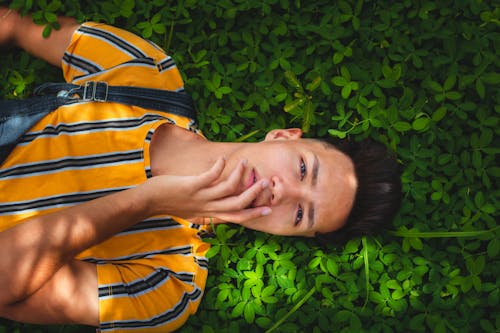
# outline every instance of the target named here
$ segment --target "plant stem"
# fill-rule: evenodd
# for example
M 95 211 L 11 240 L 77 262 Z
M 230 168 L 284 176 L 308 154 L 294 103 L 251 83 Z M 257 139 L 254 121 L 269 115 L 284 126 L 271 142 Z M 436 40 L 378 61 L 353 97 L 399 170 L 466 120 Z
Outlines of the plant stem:
M 403 231 L 389 231 L 389 234 L 400 237 L 407 237 L 430 238 L 456 238 L 471 237 L 475 237 L 489 233 L 493 232 L 500 228 L 500 226 L 487 230 L 452 232 L 445 231 L 431 232 L 425 232 Z
M 285 315 L 281 318 L 269 329 L 264 333 L 269 333 L 276 329 L 277 328 L 291 315 L 295 312 L 313 295 L 317 288 L 313 287 L 293 308 Z
M 365 279 L 366 287 L 365 285 L 366 291 L 366 295 L 365 302 L 363 306 L 364 309 L 367 304 L 368 304 L 369 296 L 370 285 L 369 274 L 369 264 L 368 251 L 367 240 L 366 236 L 363 236 L 362 238 L 364 263 L 365 267 Z

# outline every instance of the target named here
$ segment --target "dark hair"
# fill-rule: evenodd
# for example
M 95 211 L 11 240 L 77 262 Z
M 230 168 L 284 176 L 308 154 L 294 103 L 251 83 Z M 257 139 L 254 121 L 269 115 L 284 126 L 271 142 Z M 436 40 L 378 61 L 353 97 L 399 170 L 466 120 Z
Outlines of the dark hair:
M 401 190 L 401 168 L 394 155 L 382 144 L 368 139 L 358 142 L 347 140 L 336 140 L 332 138 L 319 139 L 350 157 L 353 163 L 358 184 L 352 208 L 343 227 L 333 232 L 316 234 L 316 239 L 324 245 L 336 245 L 341 244 L 356 236 L 370 235 L 380 231 L 390 223 L 400 208 L 402 195 Z

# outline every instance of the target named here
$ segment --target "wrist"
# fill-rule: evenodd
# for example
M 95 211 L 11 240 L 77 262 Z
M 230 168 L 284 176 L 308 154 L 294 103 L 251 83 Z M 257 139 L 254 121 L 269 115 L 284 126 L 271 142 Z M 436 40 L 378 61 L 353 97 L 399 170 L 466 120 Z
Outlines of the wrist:
M 15 34 L 17 22 L 19 17 L 19 13 L 11 9 L 4 7 L 0 7 L 0 46 L 2 46 L 10 44 L 15 43 Z
M 159 202 L 158 194 L 159 190 L 151 179 L 148 179 L 147 181 L 141 184 L 134 188 L 135 196 L 135 204 L 137 209 L 143 212 L 148 217 L 156 215 L 165 214 L 165 212 L 162 212 L 160 207 Z

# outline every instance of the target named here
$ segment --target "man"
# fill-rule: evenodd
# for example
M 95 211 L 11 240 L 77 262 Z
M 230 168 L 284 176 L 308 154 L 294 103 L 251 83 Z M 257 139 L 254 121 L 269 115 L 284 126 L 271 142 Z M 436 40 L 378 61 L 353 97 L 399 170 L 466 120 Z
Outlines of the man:
M 0 249 L 5 255 L 0 258 L 0 317 L 35 323 L 76 323 L 97 326 L 103 331 L 167 332 L 179 328 L 199 306 L 207 275 L 206 245 L 201 238 L 205 223 L 230 221 L 252 229 L 279 235 L 314 237 L 333 239 L 343 232 L 348 235 L 367 232 L 394 215 L 399 202 L 400 187 L 396 164 L 379 145 L 366 148 L 347 145 L 340 148 L 352 157 L 322 141 L 301 138 L 299 129 L 279 129 L 269 132 L 263 142 L 255 143 L 208 142 L 194 126 L 192 120 L 167 113 L 112 103 L 83 102 L 60 108 L 46 116 L 28 131 L 0 168 Z M 156 46 L 123 30 L 97 23 L 78 24 L 70 18 L 60 18 L 61 28 L 43 40 L 40 27 L 33 24 L 30 18 L 2 8 L 0 12 L 0 44 L 13 43 L 50 63 L 62 67 L 65 80 L 79 85 L 89 81 L 104 81 L 111 85 L 123 85 L 183 91 L 183 83 L 172 59 Z

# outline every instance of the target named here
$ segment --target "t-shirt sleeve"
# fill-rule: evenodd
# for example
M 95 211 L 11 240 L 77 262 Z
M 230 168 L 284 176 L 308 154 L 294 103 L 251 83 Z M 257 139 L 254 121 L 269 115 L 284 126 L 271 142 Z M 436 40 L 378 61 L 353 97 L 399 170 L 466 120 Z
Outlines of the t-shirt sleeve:
M 76 30 L 64 55 L 62 61 L 63 74 L 66 81 L 76 84 L 80 84 L 87 81 L 104 81 L 109 84 L 145 87 L 178 91 L 183 89 L 183 82 L 179 72 L 172 58 L 159 47 L 153 43 L 125 30 L 100 23 L 88 22 L 83 24 Z
M 206 275 L 206 269 L 199 269 L 195 272 L 181 266 L 190 266 L 187 259 L 180 258 L 168 258 L 179 270 L 174 270 L 154 262 L 160 259 L 145 259 L 123 264 L 98 264 L 97 268 L 99 280 L 99 304 L 100 328 L 101 332 L 123 333 L 128 332 L 157 333 L 170 332 L 179 329 L 196 310 L 202 297 Z
M 208 275 L 208 262 L 206 255 L 210 245 L 201 238 L 200 230 L 205 230 L 205 226 L 200 228 L 184 220 L 165 216 L 156 216 L 135 225 L 97 245 L 78 254 L 77 259 L 95 264 L 97 269 L 98 287 L 99 319 L 101 332 L 116 333 L 158 333 L 171 332 L 180 328 L 190 316 L 195 313 L 200 304 Z

